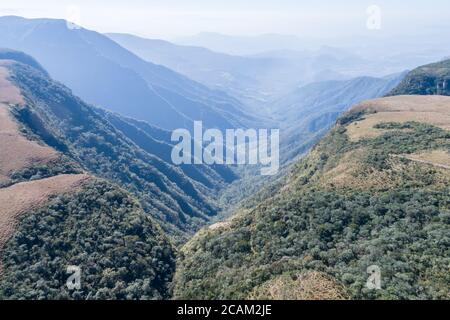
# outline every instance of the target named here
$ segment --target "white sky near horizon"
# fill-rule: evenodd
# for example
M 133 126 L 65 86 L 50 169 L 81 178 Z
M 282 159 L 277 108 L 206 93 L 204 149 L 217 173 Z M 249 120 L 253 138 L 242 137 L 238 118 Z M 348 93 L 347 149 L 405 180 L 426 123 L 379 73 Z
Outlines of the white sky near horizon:
M 427 1 L 417 0 L 344 0 L 340 1 L 330 0 L 311 1 L 301 0 L 188 0 L 130 0 L 126 1 L 104 0 L 42 0 L 38 1 L 22 0 L 0 0 L 0 15 L 15 15 L 31 18 L 59 18 L 71 20 L 74 15 L 77 23 L 86 28 L 102 32 L 117 32 L 130 33 L 147 37 L 168 39 L 205 32 L 214 32 L 233 35 L 251 35 L 271 33 L 316 37 L 330 37 L 359 35 L 368 32 L 366 24 L 368 18 L 367 9 L 370 5 L 377 5 L 381 8 L 382 28 L 376 32 L 383 35 L 415 34 L 420 33 L 437 32 L 444 28 L 449 30 L 450 22 L 450 0 L 431 0 Z

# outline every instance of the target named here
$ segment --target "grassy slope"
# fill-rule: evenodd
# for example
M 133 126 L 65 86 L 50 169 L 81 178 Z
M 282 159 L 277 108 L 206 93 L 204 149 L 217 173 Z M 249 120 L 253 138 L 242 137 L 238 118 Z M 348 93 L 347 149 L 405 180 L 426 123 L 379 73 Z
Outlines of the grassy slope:
M 65 173 L 82 173 L 82 167 L 74 161 L 76 157 L 68 151 L 68 158 L 50 148 L 44 141 L 65 151 L 63 143 L 58 144 L 60 136 L 50 136 L 36 116 L 30 124 L 39 129 L 34 133 L 22 123 L 13 121 L 12 111 L 18 112 L 36 107 L 27 90 L 21 90 L 25 97 L 5 78 L 1 78 L 0 98 L 5 127 L 7 137 L 13 136 L 23 144 L 40 145 L 60 156 L 52 162 L 37 161 L 32 148 L 8 151 L 15 155 L 14 163 L 25 164 L 6 174 L 7 184 L 0 187 L 0 195 L 2 199 L 0 235 L 0 299 L 163 299 L 171 296 L 170 285 L 175 267 L 175 251 L 172 244 L 158 225 L 143 209 L 136 199 L 127 192 L 112 183 L 83 174 L 69 176 Z M 69 291 L 66 286 L 68 265 L 78 265 L 82 271 L 82 289 Z M 26 78 L 30 80 L 40 75 L 46 79 L 46 74 L 21 64 L 17 66 L 8 61 L 2 68 L 19 68 L 22 73 L 15 80 Z M 52 86 L 59 86 L 48 81 L 40 90 L 47 90 L 49 107 L 56 97 L 50 95 Z M 62 105 L 58 111 L 62 112 L 73 104 L 64 105 L 63 95 L 56 95 Z M 8 140 L 0 139 L 0 149 L 4 150 L 4 145 Z M 45 100 L 42 96 L 38 106 L 43 107 Z M 7 56 L 11 59 L 18 56 Z M 96 115 L 87 113 L 92 117 Z

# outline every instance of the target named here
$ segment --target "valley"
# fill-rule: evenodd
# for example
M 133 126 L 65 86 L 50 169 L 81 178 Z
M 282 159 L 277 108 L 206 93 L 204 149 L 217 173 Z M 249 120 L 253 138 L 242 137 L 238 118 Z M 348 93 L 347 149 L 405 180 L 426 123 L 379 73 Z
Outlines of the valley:
M 450 92 L 450 59 L 406 71 L 374 57 L 364 59 L 350 50 L 327 46 L 303 50 L 296 38 L 269 36 L 223 39 L 224 43 L 241 43 L 241 52 L 220 52 L 186 43 L 179 44 L 116 33 L 104 34 L 84 28 L 70 29 L 64 20 L 0 16 L 0 220 L 0 299 L 147 300 L 415 300 L 449 300 L 450 250 Z M 82 288 L 74 290 L 66 286 L 68 265 L 82 269 Z M 376 290 L 367 285 L 369 267 L 381 270 L 381 287 Z M 266 39 L 289 47 L 272 50 L 259 40 Z M 218 140 L 229 144 L 220 150 L 212 147 Z M 233 151 L 245 149 L 248 142 L 248 155 Z M 254 42 L 253 52 L 246 44 Z

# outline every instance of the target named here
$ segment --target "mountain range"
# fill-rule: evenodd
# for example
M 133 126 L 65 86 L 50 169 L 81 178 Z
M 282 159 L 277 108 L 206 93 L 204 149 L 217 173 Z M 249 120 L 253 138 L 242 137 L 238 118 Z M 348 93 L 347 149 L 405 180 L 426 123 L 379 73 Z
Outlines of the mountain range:
M 167 41 L 142 38 L 127 34 L 107 34 L 108 37 L 145 60 L 156 64 L 165 66 L 201 83 L 215 89 L 225 91 L 231 94 L 247 101 L 264 99 L 265 95 L 260 91 L 264 90 L 262 81 L 270 76 L 271 73 L 281 67 L 284 68 L 285 62 L 280 59 L 272 58 L 257 58 L 233 55 L 216 52 L 210 50 L 202 47 L 177 45 Z
M 450 101 L 446 85 L 450 68 L 448 60 L 383 77 L 350 77 L 331 70 L 350 70 L 365 62 L 356 55 L 331 47 L 322 47 L 313 56 L 289 49 L 255 53 L 244 57 L 119 34 L 104 35 L 68 24 L 64 20 L 0 17 L 0 65 L 0 253 L 0 299 L 445 299 L 449 299 L 450 149 Z M 260 128 L 268 125 L 281 128 L 281 170 L 277 176 L 258 178 L 250 166 L 173 165 L 171 131 L 176 128 L 192 129 L 193 120 L 202 120 L 209 128 Z M 296 70 L 296 59 L 317 63 L 321 79 L 286 76 L 285 93 L 243 99 L 244 73 L 279 60 Z M 82 287 L 71 291 L 66 282 L 70 268 L 82 271 Z M 225 82 L 217 86 L 222 71 L 231 70 L 239 81 L 233 89 Z M 367 284 L 374 271 L 379 273 L 382 281 L 377 291 Z M 183 67 L 170 66 L 185 57 Z M 210 70 L 195 70 L 206 65 Z
M 212 90 L 169 69 L 143 60 L 103 35 L 83 28 L 71 28 L 65 20 L 45 19 L 28 19 L 12 16 L 0 17 L 0 47 L 23 51 L 37 59 L 53 78 L 71 88 L 75 93 L 87 102 L 133 118 L 143 120 L 164 129 L 191 128 L 194 120 L 203 120 L 205 127 L 222 128 L 247 127 L 251 125 L 257 125 L 259 121 L 245 112 L 245 109 L 239 101 L 217 90 Z
M 254 36 L 236 36 L 210 32 L 203 32 L 192 36 L 178 37 L 172 40 L 174 43 L 182 45 L 187 45 L 207 48 L 217 52 L 223 52 L 228 54 L 246 56 L 274 50 L 302 50 L 311 47 L 312 43 L 311 42 L 293 35 L 269 34 L 265 34 Z
M 368 61 L 357 55 L 337 47 L 322 46 L 318 48 L 308 48 L 300 46 L 297 50 L 288 49 L 281 45 L 262 52 L 255 52 L 250 55 L 233 55 L 214 51 L 198 46 L 178 45 L 166 41 L 142 38 L 127 34 L 107 34 L 107 36 L 143 59 L 172 69 L 211 88 L 226 91 L 231 95 L 237 97 L 257 110 L 261 105 L 279 97 L 283 97 L 291 91 L 311 83 L 332 80 L 346 80 L 360 76 L 381 73 L 380 66 L 374 66 L 374 61 Z

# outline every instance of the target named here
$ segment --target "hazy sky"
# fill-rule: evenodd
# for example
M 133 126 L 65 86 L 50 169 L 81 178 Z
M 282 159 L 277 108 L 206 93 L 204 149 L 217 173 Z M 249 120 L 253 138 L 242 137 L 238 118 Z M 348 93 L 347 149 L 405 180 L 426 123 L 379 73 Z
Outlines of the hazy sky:
M 358 35 L 367 32 L 368 6 L 377 5 L 381 10 L 381 29 L 369 31 L 383 34 L 426 33 L 430 30 L 448 29 L 450 25 L 450 0 L 374 0 L 370 1 L 362 0 L 318 0 L 314 1 L 290 0 L 133 0 L 124 1 L 104 0 L 42 0 L 38 1 L 22 0 L 0 0 L 0 15 L 18 15 L 28 17 L 45 17 L 75 20 L 84 27 L 102 32 L 127 32 L 149 37 L 172 38 L 178 36 L 190 35 L 205 31 L 237 35 L 250 35 L 268 33 L 275 33 L 325 37 Z

